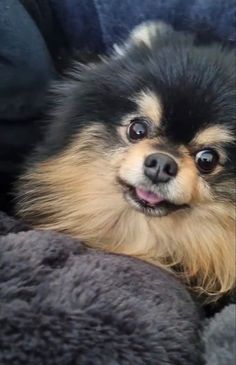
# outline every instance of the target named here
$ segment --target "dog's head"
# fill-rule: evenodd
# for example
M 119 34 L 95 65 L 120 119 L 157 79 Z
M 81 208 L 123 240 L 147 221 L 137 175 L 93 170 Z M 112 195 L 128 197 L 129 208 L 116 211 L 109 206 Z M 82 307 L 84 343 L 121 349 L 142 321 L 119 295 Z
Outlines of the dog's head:
M 39 227 L 56 229 L 79 237 L 90 245 L 111 251 L 133 255 L 167 267 L 178 267 L 185 279 L 194 282 L 195 286 L 214 294 L 226 292 L 235 286 L 235 235 L 236 115 L 235 100 L 236 96 L 235 53 L 218 45 L 206 46 L 195 45 L 193 37 L 175 32 L 158 24 L 148 24 L 135 31 L 124 47 L 118 48 L 113 56 L 96 65 L 76 66 L 68 79 L 58 87 L 59 94 L 58 105 L 53 113 L 53 120 L 48 129 L 44 145 L 39 150 L 22 179 L 18 205 L 20 214 L 31 223 Z

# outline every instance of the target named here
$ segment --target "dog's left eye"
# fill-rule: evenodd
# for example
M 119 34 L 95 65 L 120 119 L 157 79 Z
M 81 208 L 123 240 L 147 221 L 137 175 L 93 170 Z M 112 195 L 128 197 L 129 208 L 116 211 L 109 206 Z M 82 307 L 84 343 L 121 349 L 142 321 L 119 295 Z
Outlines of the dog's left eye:
M 209 173 L 213 171 L 218 163 L 219 159 L 219 157 L 216 151 L 209 149 L 205 149 L 207 150 L 202 150 L 197 153 L 195 157 L 195 160 L 198 168 L 200 172 L 205 173 Z
M 132 142 L 136 142 L 137 141 L 145 138 L 148 136 L 149 128 L 149 124 L 147 120 L 143 118 L 134 118 L 130 123 L 127 130 L 127 135 L 128 139 Z

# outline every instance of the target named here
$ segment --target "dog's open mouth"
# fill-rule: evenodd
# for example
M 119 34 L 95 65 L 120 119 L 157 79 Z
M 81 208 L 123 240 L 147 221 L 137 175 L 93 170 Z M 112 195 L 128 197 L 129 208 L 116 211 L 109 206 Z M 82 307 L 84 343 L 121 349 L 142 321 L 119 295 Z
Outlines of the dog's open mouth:
M 175 211 L 180 209 L 184 209 L 189 206 L 185 204 L 181 205 L 177 205 L 167 200 L 160 195 L 150 191 L 146 190 L 142 187 L 134 187 L 122 181 L 121 183 L 124 188 L 124 196 L 126 200 L 132 207 L 141 212 L 147 215 L 152 216 L 160 217 L 165 216 Z

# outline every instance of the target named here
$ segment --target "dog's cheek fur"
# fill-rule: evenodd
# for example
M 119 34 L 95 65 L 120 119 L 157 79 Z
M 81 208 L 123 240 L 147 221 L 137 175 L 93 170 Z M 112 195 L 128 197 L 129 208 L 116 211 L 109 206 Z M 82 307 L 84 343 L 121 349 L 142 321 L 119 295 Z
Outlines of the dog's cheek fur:
M 18 214 L 31 224 L 37 227 L 45 229 L 53 229 L 80 237 L 86 241 L 92 242 L 97 240 L 99 246 L 99 237 L 103 236 L 102 231 L 109 230 L 109 221 L 111 226 L 118 216 L 112 214 L 112 203 L 116 206 L 115 214 L 124 209 L 123 202 L 118 193 L 115 183 L 115 168 L 110 162 L 111 154 L 106 153 L 106 147 L 102 143 L 101 135 L 102 129 L 92 126 L 81 132 L 79 137 L 75 137 L 73 142 L 62 152 L 41 162 L 34 164 L 21 178 L 19 190 L 19 195 Z M 105 144 L 110 142 L 102 140 Z
M 232 203 L 212 202 L 202 203 L 194 207 L 190 213 L 186 212 L 185 218 L 177 214 L 171 224 L 167 228 L 172 230 L 172 235 L 171 260 L 179 265 L 183 267 L 183 271 L 185 276 L 185 280 L 189 278 L 189 282 L 193 281 L 194 285 L 197 290 L 204 291 L 208 294 L 212 294 L 212 298 L 216 298 L 235 287 L 235 207 Z
M 129 207 L 123 198 L 120 186 L 116 184 L 117 170 L 123 157 L 122 149 L 118 149 L 112 154 L 110 150 L 107 154 L 101 143 L 94 143 L 94 132 L 91 140 L 91 130 L 86 129 L 65 151 L 58 156 L 37 164 L 25 174 L 22 178 L 19 196 L 19 205 L 18 214 L 28 222 L 39 228 L 46 229 L 51 229 L 70 234 L 85 241 L 88 245 L 110 251 L 131 254 L 146 252 L 145 243 L 149 235 L 147 223 L 143 222 L 143 216 Z
M 233 202 L 236 203 L 236 189 L 235 178 L 235 174 L 230 174 L 227 172 L 222 171 L 218 176 L 213 178 L 211 182 L 212 189 L 216 198 L 217 199 L 225 201 L 231 203 Z
M 187 155 L 183 155 L 179 164 L 179 169 L 177 177 L 170 183 L 169 191 L 173 193 L 173 201 L 177 204 L 192 204 L 195 200 L 200 201 L 200 188 L 201 184 L 199 183 L 199 179 L 196 168 L 194 162 L 191 157 Z

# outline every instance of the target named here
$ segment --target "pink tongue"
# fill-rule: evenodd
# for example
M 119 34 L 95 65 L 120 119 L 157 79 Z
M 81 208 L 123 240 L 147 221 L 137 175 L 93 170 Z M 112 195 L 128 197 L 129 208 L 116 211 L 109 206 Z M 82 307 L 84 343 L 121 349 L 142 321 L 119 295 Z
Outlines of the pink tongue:
M 140 199 L 148 203 L 149 204 L 154 205 L 162 202 L 164 199 L 156 194 L 142 189 L 140 188 L 136 188 L 136 193 L 139 199 Z

